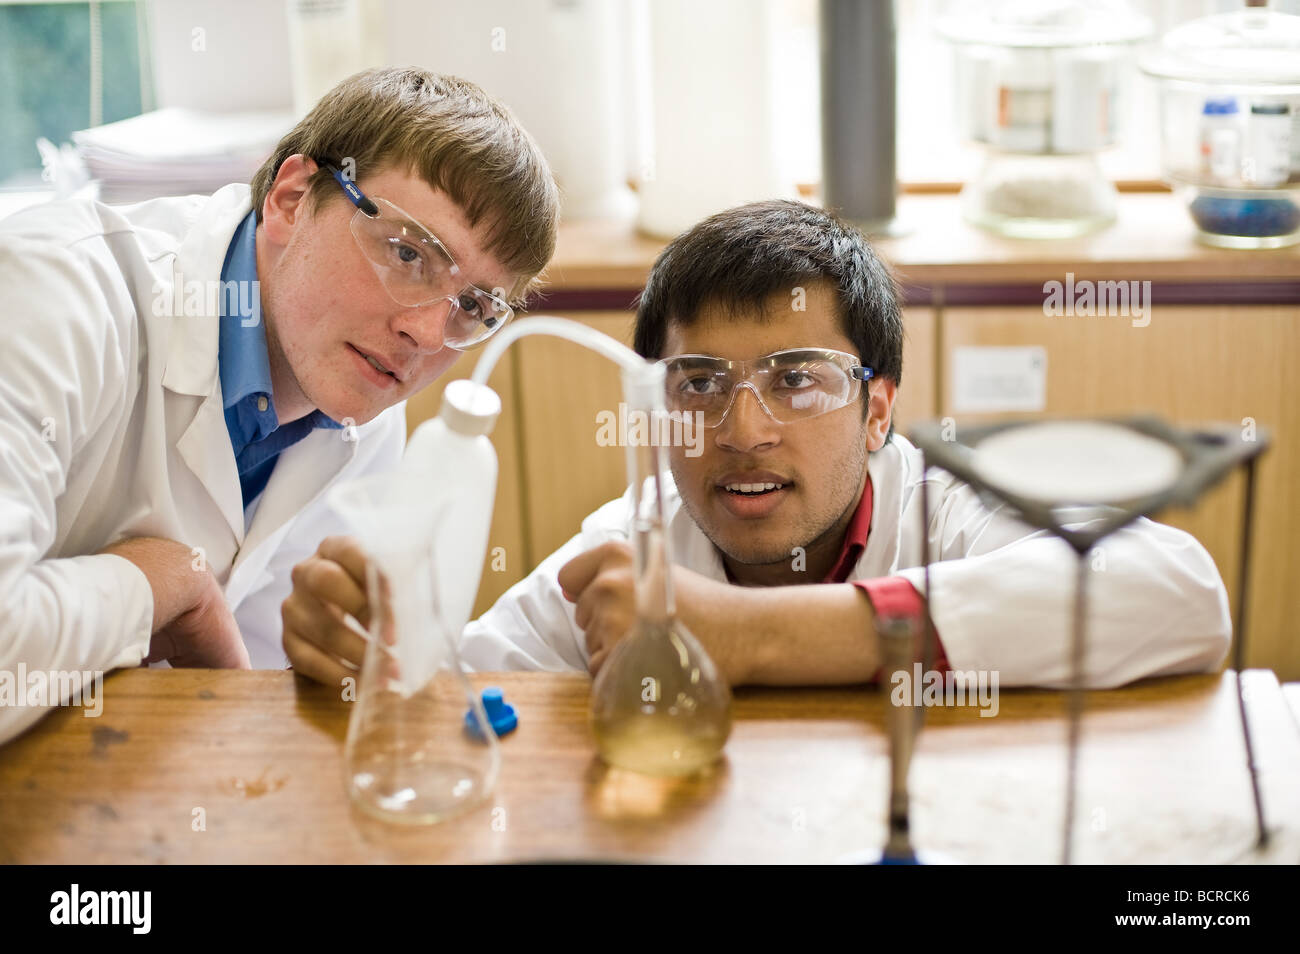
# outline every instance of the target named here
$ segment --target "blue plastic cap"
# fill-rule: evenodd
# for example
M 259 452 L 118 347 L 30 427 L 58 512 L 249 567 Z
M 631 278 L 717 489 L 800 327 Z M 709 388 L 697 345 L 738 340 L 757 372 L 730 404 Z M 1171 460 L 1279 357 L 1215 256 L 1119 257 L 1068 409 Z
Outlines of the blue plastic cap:
M 488 687 L 483 690 L 481 696 L 482 702 L 487 718 L 498 737 L 503 736 L 514 730 L 518 723 L 517 713 L 514 707 L 505 702 L 503 692 L 499 687 Z M 465 715 L 466 728 L 473 732 L 478 730 L 478 721 L 473 709 L 469 708 Z

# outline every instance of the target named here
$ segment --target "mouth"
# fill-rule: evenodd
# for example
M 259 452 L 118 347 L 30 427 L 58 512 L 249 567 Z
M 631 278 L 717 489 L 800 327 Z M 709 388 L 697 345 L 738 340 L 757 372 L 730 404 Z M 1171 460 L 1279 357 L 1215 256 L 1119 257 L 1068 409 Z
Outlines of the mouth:
M 782 489 L 788 484 L 776 482 L 759 482 L 751 483 L 737 482 L 723 485 L 723 489 L 730 494 L 747 497 L 762 496 Z
M 749 475 L 729 475 L 714 485 L 714 489 L 722 506 L 731 516 L 745 520 L 766 517 L 776 510 L 792 491 L 793 481 L 775 474 L 760 473 Z
M 354 357 L 363 368 L 363 371 L 372 382 L 381 387 L 388 388 L 400 383 L 402 379 L 374 356 L 349 344 L 348 346 Z

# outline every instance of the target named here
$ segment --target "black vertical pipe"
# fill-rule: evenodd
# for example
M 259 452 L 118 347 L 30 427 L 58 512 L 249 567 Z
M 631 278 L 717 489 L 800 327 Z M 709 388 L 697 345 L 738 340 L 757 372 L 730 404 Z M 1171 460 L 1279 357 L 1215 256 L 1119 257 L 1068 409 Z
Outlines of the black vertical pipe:
M 1256 458 L 1252 457 L 1246 461 L 1245 486 L 1238 584 L 1238 596 L 1235 617 L 1235 640 L 1233 665 L 1236 671 L 1237 698 L 1257 826 L 1256 848 L 1261 849 L 1268 844 L 1268 834 L 1248 718 L 1243 683 L 1244 670 L 1246 665 L 1245 639 L 1246 635 L 1246 604 L 1248 596 L 1256 474 Z
M 896 213 L 896 20 L 893 0 L 820 0 L 823 203 L 869 232 L 887 230 Z

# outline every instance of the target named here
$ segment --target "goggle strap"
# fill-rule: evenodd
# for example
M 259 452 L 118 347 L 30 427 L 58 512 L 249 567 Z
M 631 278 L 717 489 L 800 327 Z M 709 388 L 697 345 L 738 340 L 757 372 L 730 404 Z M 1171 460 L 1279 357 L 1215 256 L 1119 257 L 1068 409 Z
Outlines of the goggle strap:
M 339 168 L 329 163 L 323 164 L 343 190 L 351 202 L 366 215 L 372 218 L 377 217 L 379 213 L 378 206 L 359 189 L 352 180 L 345 176 Z

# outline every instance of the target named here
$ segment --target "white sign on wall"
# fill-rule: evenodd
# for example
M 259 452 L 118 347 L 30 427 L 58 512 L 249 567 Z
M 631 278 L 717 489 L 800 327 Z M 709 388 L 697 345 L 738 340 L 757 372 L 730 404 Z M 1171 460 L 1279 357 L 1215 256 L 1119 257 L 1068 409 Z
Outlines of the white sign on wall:
M 956 347 L 952 354 L 951 381 L 952 408 L 954 413 L 1025 411 L 1044 411 L 1046 406 L 1047 354 L 1043 346 L 1007 347 Z

